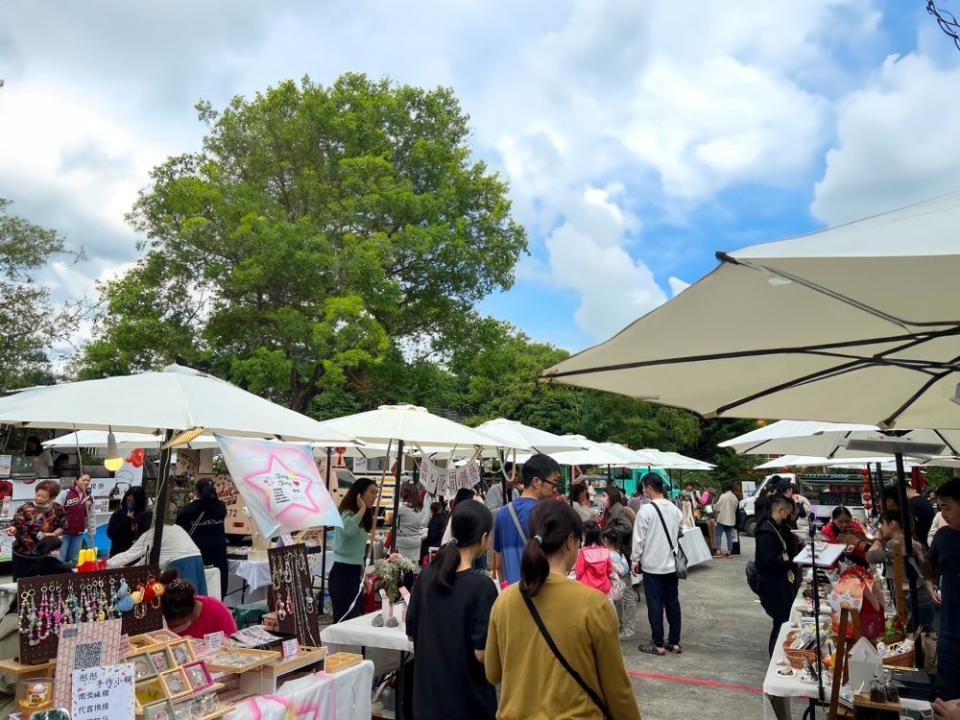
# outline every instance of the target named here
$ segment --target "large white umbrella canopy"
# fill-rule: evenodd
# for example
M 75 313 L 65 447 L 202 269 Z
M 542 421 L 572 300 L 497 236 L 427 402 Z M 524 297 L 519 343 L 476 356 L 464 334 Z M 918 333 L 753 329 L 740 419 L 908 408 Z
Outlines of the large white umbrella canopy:
M 716 465 L 685 456 L 679 453 L 670 451 L 663 451 L 652 448 L 645 448 L 635 451 L 644 459 L 634 464 L 638 466 L 646 466 L 667 469 L 699 471 L 709 471 L 714 469 Z
M 70 450 L 78 447 L 94 449 L 102 449 L 108 446 L 108 432 L 96 430 L 81 430 L 56 437 L 42 443 L 44 448 L 52 450 Z M 151 449 L 159 449 L 164 441 L 163 436 L 144 433 L 122 432 L 114 433 L 118 449 L 129 450 L 142 448 Z M 194 440 L 194 448 L 197 440 Z
M 562 465 L 591 466 L 599 466 L 608 465 L 625 467 L 637 462 L 637 455 L 628 449 L 614 443 L 599 443 L 591 440 L 581 435 L 564 435 L 560 438 L 580 446 L 584 449 L 545 453 Z M 529 458 L 531 454 L 517 455 L 517 461 L 523 463 Z
M 960 430 L 912 430 L 899 437 L 893 437 L 880 431 L 874 426 L 867 425 L 827 423 L 811 421 L 779 421 L 718 444 L 720 447 L 731 448 L 740 454 L 753 454 L 762 455 L 787 454 L 834 459 L 869 459 L 877 455 L 876 451 L 848 450 L 847 445 L 850 441 L 865 440 L 887 443 L 939 446 L 946 449 L 945 454 L 960 455 Z M 928 455 L 920 451 L 913 453 L 907 452 L 903 453 L 912 457 L 924 457 Z
M 446 448 L 456 446 L 491 446 L 495 443 L 484 434 L 466 426 L 428 412 L 425 408 L 408 404 L 398 405 L 382 405 L 377 409 L 325 421 L 324 424 L 344 434 L 350 435 L 365 442 L 385 444 L 401 441 L 409 445 L 433 446 L 437 448 Z
M 868 465 L 872 466 L 879 463 L 884 471 L 894 471 L 893 463 L 895 458 L 889 456 L 867 457 L 858 460 L 796 455 L 784 455 L 777 458 L 769 460 L 761 464 L 754 466 L 753 470 L 775 470 L 787 468 L 818 467 L 826 467 L 848 469 L 848 468 L 861 469 Z M 911 467 L 912 463 L 906 462 L 906 466 Z
M 584 442 L 571 440 L 567 437 L 560 436 L 514 421 L 502 418 L 498 418 L 479 425 L 476 429 L 492 440 L 494 445 L 499 448 L 548 454 L 573 450 L 584 450 L 589 448 Z
M 718 253 L 721 265 L 704 278 L 607 341 L 578 354 L 545 371 L 545 377 L 561 383 L 609 391 L 694 410 L 704 416 L 806 419 L 861 423 L 908 428 L 959 428 L 960 334 L 956 279 L 960 274 L 960 192 L 934 200 L 798 238 L 752 246 L 733 253 Z
M 31 388 L 0 399 L 0 423 L 18 426 L 77 430 L 81 429 L 125 431 L 155 435 L 168 430 L 190 430 L 199 428 L 231 436 L 272 437 L 287 440 L 342 442 L 352 440 L 351 436 L 299 413 L 252 394 L 216 377 L 172 364 L 161 371 Z

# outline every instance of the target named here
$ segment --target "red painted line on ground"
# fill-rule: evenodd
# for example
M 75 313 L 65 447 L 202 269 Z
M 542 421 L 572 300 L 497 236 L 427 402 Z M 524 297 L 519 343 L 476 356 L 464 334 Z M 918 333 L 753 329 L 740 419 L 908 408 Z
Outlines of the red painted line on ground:
M 672 682 L 690 685 L 755 694 L 762 694 L 762 688 L 753 687 L 742 685 L 725 683 L 714 681 L 701 679 L 635 671 L 628 671 L 628 675 L 632 677 L 661 681 Z

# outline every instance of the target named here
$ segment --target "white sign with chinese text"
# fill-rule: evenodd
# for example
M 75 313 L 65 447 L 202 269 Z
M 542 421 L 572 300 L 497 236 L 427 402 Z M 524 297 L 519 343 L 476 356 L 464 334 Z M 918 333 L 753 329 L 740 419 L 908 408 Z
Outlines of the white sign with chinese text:
M 134 668 L 132 662 L 109 666 L 98 666 L 74 670 L 73 675 L 72 700 L 72 720 L 101 720 L 108 717 L 131 718 L 135 717 Z

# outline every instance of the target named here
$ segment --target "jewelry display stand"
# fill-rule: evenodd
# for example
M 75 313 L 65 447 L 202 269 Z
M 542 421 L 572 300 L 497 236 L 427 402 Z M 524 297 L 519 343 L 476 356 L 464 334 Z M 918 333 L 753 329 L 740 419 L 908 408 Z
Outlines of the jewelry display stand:
M 300 643 L 307 646 L 320 646 L 320 634 L 317 603 L 313 595 L 312 576 L 308 561 L 306 545 L 301 544 L 268 549 L 268 555 L 272 586 L 273 609 L 277 617 L 278 629 L 281 633 L 295 635 Z
M 143 566 L 82 573 L 73 573 L 18 580 L 20 634 L 19 638 L 20 664 L 29 665 L 50 660 L 57 656 L 60 629 L 74 623 L 121 618 L 123 634 L 133 635 L 163 629 L 163 618 L 159 598 L 133 605 L 130 610 L 122 612 L 117 608 L 121 580 L 125 581 L 129 594 L 141 589 L 160 574 L 157 566 Z

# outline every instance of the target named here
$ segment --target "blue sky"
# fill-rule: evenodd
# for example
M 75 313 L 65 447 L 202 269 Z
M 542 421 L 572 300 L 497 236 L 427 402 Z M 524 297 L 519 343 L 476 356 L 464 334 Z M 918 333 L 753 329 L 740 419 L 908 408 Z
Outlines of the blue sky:
M 203 134 L 192 107 L 202 97 L 217 106 L 287 78 L 309 75 L 323 83 L 351 70 L 413 84 L 453 86 L 472 119 L 474 153 L 509 180 L 515 215 L 528 229 L 532 254 L 518 264 L 515 288 L 482 301 L 480 310 L 513 323 L 534 338 L 574 350 L 603 339 L 715 267 L 714 253 L 821 228 L 960 188 L 960 144 L 952 140 L 960 121 L 960 55 L 926 12 L 923 0 L 806 0 L 802 2 L 562 0 L 518 5 L 504 0 L 327 2 L 234 0 L 53 3 L 8 0 L 0 12 L 0 195 L 15 200 L 18 213 L 61 230 L 74 247 L 84 246 L 88 260 L 76 264 L 59 257 L 43 274 L 59 299 L 94 295 L 96 281 L 115 277 L 136 261 L 135 236 L 122 220 L 151 168 L 170 154 L 196 149 Z M 942 7 L 960 12 L 960 0 L 941 0 Z

